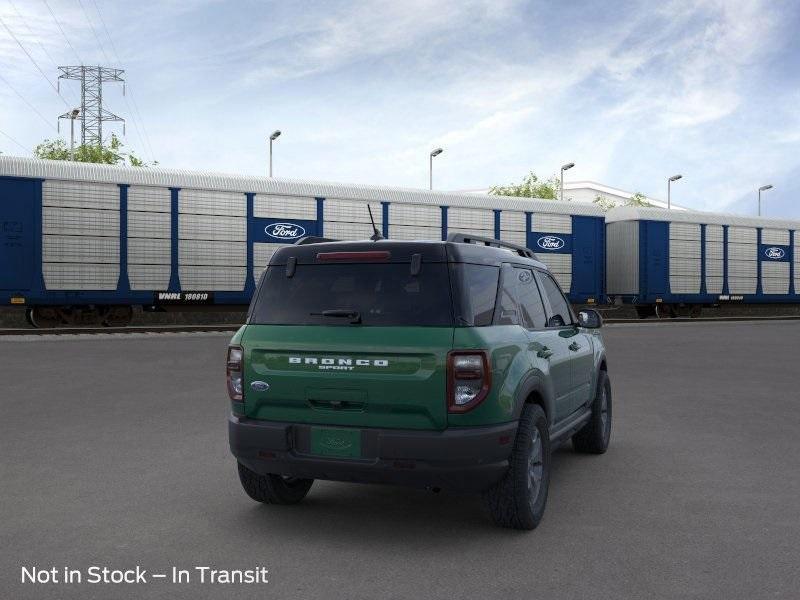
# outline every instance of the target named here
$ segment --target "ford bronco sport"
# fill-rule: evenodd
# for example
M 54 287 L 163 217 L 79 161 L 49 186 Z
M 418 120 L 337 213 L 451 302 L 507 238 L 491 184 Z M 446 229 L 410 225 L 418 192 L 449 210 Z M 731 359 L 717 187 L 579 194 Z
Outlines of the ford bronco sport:
M 315 479 L 360 482 L 381 482 L 482 493 L 490 515 L 499 526 L 534 529 L 543 515 L 549 487 L 552 449 L 570 439 L 577 452 L 605 453 L 611 430 L 611 393 L 598 313 L 589 309 L 575 315 L 553 277 L 529 249 L 485 238 L 457 234 L 442 242 L 392 241 L 331 242 L 306 239 L 276 251 L 260 280 L 244 326 L 233 336 L 227 358 L 227 383 L 232 411 L 229 420 L 229 438 L 243 488 L 253 500 L 288 505 L 303 500 Z

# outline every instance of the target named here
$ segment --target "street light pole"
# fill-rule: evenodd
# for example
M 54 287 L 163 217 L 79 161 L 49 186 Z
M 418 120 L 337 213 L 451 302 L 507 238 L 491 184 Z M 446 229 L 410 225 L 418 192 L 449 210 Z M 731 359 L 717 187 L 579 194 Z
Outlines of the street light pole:
M 69 114 L 70 114 L 71 131 L 70 140 L 70 161 L 74 161 L 74 122 L 80 112 L 78 108 L 72 110 Z
M 773 185 L 769 184 L 768 184 L 758 188 L 758 216 L 761 216 L 761 194 L 762 192 L 773 188 Z
M 432 165 L 433 157 L 440 155 L 443 151 L 443 148 L 436 148 L 430 152 L 429 159 L 429 189 L 432 190 Z
M 671 209 L 671 183 L 678 180 L 682 178 L 682 174 L 677 174 L 670 177 L 668 179 L 668 210 Z
M 269 177 L 272 178 L 273 174 L 273 143 L 281 134 L 281 130 L 276 130 L 270 135 L 269 142 Z
M 561 166 L 560 174 L 560 200 L 563 201 L 564 177 L 564 171 L 568 170 L 575 166 L 575 162 L 571 162 Z

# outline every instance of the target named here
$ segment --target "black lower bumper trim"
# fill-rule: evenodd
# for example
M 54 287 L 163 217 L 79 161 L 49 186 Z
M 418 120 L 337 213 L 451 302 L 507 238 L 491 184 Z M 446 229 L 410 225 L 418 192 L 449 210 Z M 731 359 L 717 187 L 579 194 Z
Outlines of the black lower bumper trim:
M 305 478 L 368 483 L 389 483 L 421 487 L 433 487 L 461 491 L 481 491 L 501 479 L 507 469 L 516 430 L 516 423 L 464 428 L 451 428 L 441 431 L 429 431 L 361 428 L 362 458 L 345 459 L 316 456 L 310 453 L 310 425 L 255 420 L 231 415 L 229 419 L 229 435 L 231 451 L 238 461 L 257 473 L 264 474 L 270 473 Z

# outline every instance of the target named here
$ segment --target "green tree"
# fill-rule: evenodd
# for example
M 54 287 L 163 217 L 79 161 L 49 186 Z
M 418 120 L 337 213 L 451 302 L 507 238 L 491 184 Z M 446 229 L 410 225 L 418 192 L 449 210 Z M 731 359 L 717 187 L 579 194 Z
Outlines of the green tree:
M 625 204 L 626 206 L 649 207 L 654 206 L 646 200 L 646 196 L 640 192 L 636 192 Z
M 78 162 L 85 162 L 117 165 L 126 163 L 135 166 L 145 167 L 150 165 L 139 158 L 132 152 L 123 151 L 124 143 L 113 133 L 108 145 L 96 146 L 83 144 L 75 147 L 74 160 Z M 70 150 L 65 140 L 61 139 L 51 140 L 47 139 L 35 147 L 34 152 L 35 156 L 42 159 L 57 160 L 70 160 Z M 159 163 L 155 161 L 151 164 L 155 166 Z
M 598 194 L 593 201 L 593 203 L 597 204 L 603 211 L 607 211 L 617 206 L 617 203 L 612 199 L 604 195 Z
M 540 180 L 532 170 L 519 184 L 510 184 L 507 186 L 494 186 L 489 190 L 489 194 L 509 196 L 538 198 L 547 199 L 558 199 L 560 190 L 560 181 L 558 177 L 554 175 L 545 181 Z
M 640 192 L 636 192 L 627 200 L 621 205 L 625 206 L 646 207 L 654 206 L 646 200 L 646 196 Z M 602 210 L 607 211 L 617 206 L 619 206 L 615 200 L 606 196 L 600 194 L 595 197 L 596 198 L 592 201 L 599 206 Z

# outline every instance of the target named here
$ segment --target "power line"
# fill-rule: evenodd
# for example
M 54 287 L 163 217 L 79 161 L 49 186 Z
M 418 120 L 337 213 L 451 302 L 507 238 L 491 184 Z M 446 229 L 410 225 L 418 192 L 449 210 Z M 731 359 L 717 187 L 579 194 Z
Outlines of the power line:
M 144 150 L 149 152 L 151 160 L 154 161 L 155 157 L 148 133 L 146 127 L 145 122 L 141 115 L 130 85 L 128 83 L 128 88 L 131 98 L 132 110 L 125 94 L 123 96 L 133 118 L 134 127 L 140 140 L 145 147 Z M 110 43 L 113 52 L 118 62 L 122 64 L 120 57 L 115 44 L 106 24 L 96 0 L 92 0 L 101 24 Z M 141 132 L 139 129 L 138 120 L 141 124 Z M 142 135 L 143 131 L 144 137 Z
M 46 118 L 42 113 L 37 110 L 35 106 L 28 101 L 21 93 L 17 91 L 11 83 L 0 73 L 0 79 L 26 104 L 45 122 L 48 126 L 57 131 L 57 127 L 54 126 L 51 121 Z
M 78 63 L 83 66 L 84 62 L 70 41 L 63 29 L 61 25 L 48 3 L 47 0 L 43 0 L 43 1 L 57 26 L 65 40 L 67 44 L 72 50 L 75 55 L 78 59 Z
M 7 0 L 20 19 L 30 35 L 36 42 L 56 70 L 58 66 L 56 62 L 52 57 L 40 40 L 39 40 L 30 27 L 27 22 L 24 15 L 21 13 L 13 1 L 14 0 Z
M 77 0 L 80 7 L 86 18 L 88 24 L 107 63 L 111 63 L 111 61 L 105 50 L 105 49 L 93 25 L 90 17 L 83 4 L 81 0 Z
M 50 85 L 68 108 L 71 108 L 70 104 L 63 97 L 56 86 L 47 76 L 32 56 L 0 16 L 0 22 L 9 34 L 13 38 L 43 77 Z
M 0 134 L 1 134 L 10 140 L 25 151 L 26 153 L 30 150 L 22 144 L 13 137 L 7 133 L 2 130 L 0 130 Z

